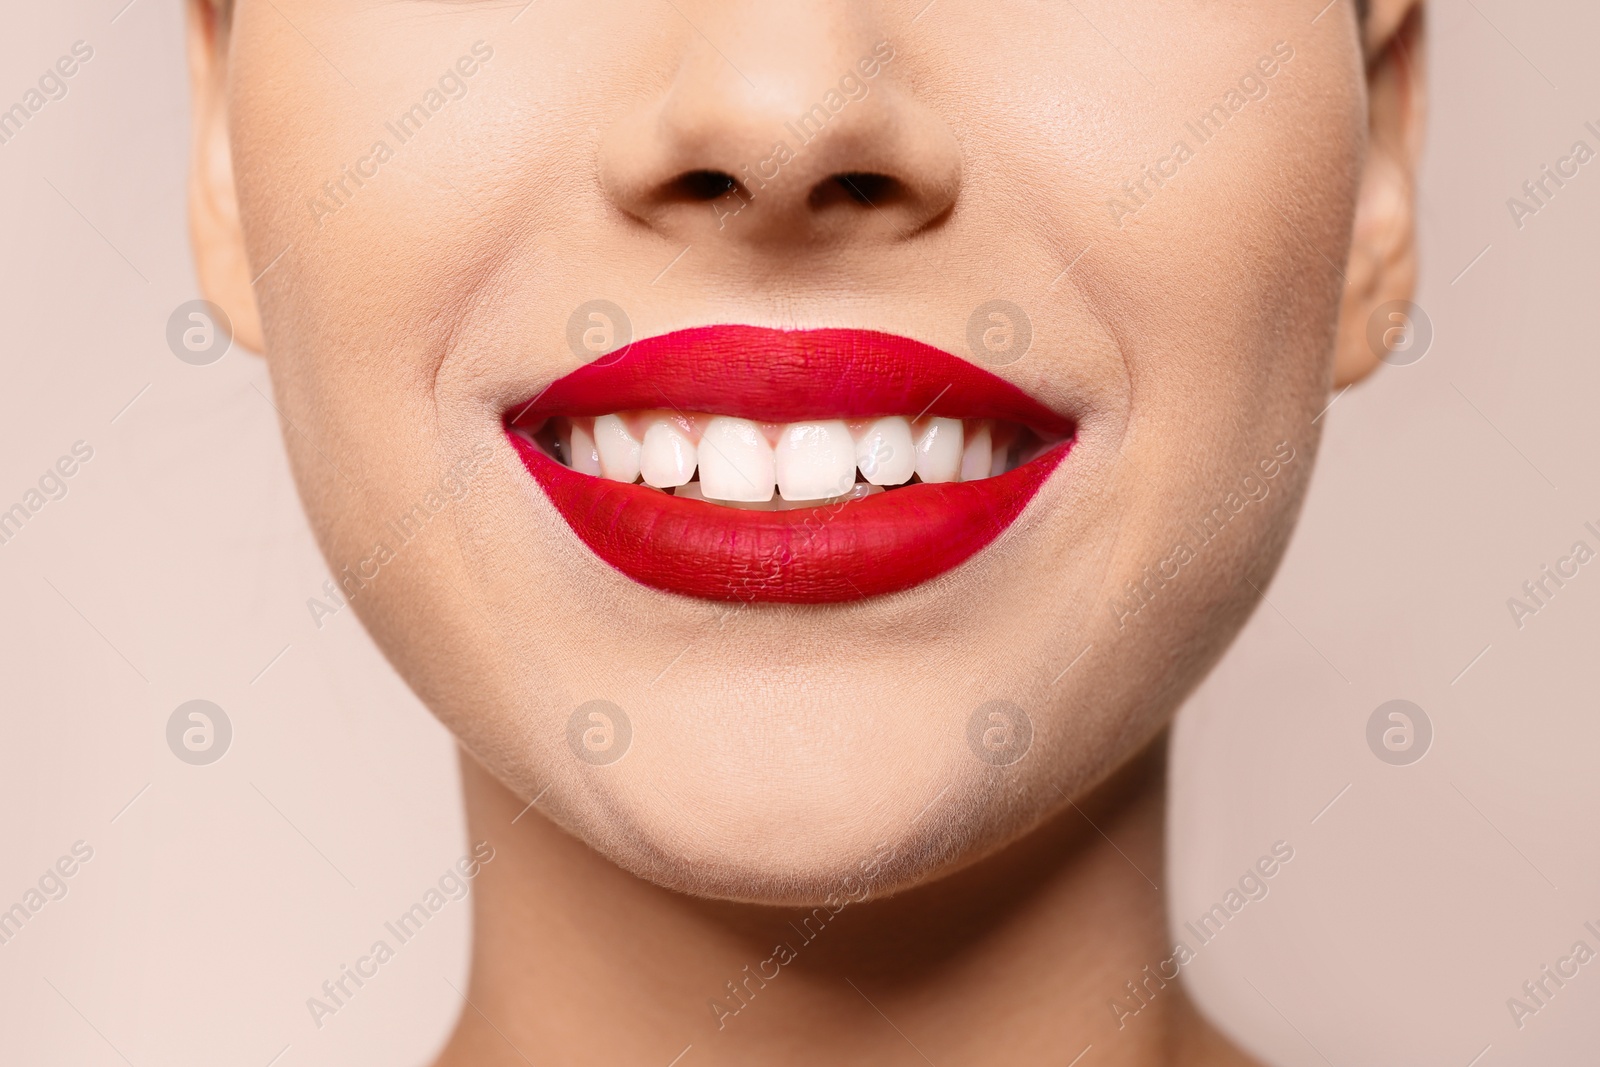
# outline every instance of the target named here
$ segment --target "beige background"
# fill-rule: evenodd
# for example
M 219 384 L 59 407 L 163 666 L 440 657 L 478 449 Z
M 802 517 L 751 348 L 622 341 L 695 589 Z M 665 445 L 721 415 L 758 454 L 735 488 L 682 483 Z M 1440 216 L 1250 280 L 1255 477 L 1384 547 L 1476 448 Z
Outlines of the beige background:
M 0 152 L 1 269 L 0 508 L 9 507 L 78 439 L 95 455 L 0 554 L 0 819 L 0 907 L 9 906 L 80 839 L 95 855 L 0 953 L 0 1063 L 313 1065 L 422 1063 L 455 1016 L 465 963 L 468 905 L 452 904 L 319 1031 L 304 1002 L 465 851 L 450 739 L 391 673 L 348 611 L 315 628 L 304 605 L 327 575 L 293 499 L 262 364 L 237 353 L 203 369 L 178 362 L 163 340 L 168 314 L 196 294 L 183 232 L 185 98 L 176 0 L 66 0 L 8 6 L 0 39 L 0 106 L 7 106 L 78 39 L 96 49 L 69 87 Z M 1600 561 L 1588 566 L 1519 631 L 1505 601 L 1600 521 L 1594 312 L 1600 267 L 1600 162 L 1592 163 L 1519 232 L 1505 200 L 1600 123 L 1600 11 L 1590 0 L 1449 0 L 1433 10 L 1433 124 L 1421 219 L 1426 276 L 1419 299 L 1437 330 L 1430 354 L 1340 398 L 1326 416 L 1328 440 L 1303 523 L 1282 571 L 1244 637 L 1179 720 L 1169 888 L 1175 924 L 1198 917 L 1276 840 L 1289 841 L 1296 856 L 1187 970 L 1200 1000 L 1269 1062 L 1291 1065 L 1556 1065 L 1595 1063 L 1600 1042 L 1600 962 L 1590 964 L 1518 1031 L 1504 1001 L 1570 948 L 1600 916 L 1596 699 Z M 224 706 L 236 731 L 227 757 L 208 768 L 181 764 L 164 745 L 167 716 L 195 696 Z M 1365 745 L 1367 716 L 1396 696 L 1418 702 L 1434 724 L 1433 749 L 1412 767 L 1382 764 Z

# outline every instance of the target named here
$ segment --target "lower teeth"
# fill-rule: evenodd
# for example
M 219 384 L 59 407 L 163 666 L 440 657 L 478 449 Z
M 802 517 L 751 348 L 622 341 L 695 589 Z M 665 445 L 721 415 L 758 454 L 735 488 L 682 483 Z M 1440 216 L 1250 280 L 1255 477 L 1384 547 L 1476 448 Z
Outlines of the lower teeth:
M 885 488 L 859 482 L 843 495 L 822 500 L 800 501 L 789 501 L 776 494 L 770 500 L 763 502 L 743 502 L 714 500 L 703 495 L 699 481 L 692 481 L 684 485 L 665 491 L 679 498 L 699 500 L 721 506 L 747 510 L 774 511 L 784 511 L 844 503 L 885 492 Z

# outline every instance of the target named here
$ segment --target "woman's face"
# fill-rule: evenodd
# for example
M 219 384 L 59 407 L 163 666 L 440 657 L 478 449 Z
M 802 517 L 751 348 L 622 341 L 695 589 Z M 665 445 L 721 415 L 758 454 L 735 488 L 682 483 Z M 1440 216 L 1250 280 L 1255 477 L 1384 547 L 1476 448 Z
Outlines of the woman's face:
M 867 877 L 876 893 L 919 883 L 996 848 L 1049 815 L 1152 738 L 1243 622 L 1280 557 L 1306 484 L 1329 388 L 1367 142 L 1367 89 L 1352 11 L 1255 2 L 1038 4 L 1031 0 L 775 3 L 443 0 L 240 0 L 216 63 L 199 54 L 198 240 L 202 274 L 247 343 L 265 349 L 302 499 L 337 582 L 397 669 L 478 760 L 515 791 L 625 868 L 687 892 L 768 902 L 814 900 Z M 634 443 L 653 484 L 671 484 L 691 455 L 722 498 L 730 475 L 811 502 L 795 512 L 738 509 L 624 481 Z M 818 506 L 841 454 L 862 460 L 840 487 L 903 461 L 884 493 Z M 599 476 L 590 438 L 612 433 Z

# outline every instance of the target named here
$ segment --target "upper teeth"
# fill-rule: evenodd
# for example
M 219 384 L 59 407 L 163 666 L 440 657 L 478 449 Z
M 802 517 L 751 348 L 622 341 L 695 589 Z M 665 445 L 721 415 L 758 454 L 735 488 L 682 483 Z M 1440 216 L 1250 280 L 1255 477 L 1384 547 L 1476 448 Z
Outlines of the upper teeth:
M 773 449 L 755 423 L 739 418 L 719 416 L 710 420 L 705 427 L 698 445 L 698 459 L 702 494 L 711 499 L 744 502 L 762 502 L 772 499 L 777 466 Z
M 563 460 L 577 472 L 630 483 L 642 477 L 644 484 L 662 489 L 686 487 L 681 494 L 714 501 L 754 504 L 774 501 L 774 488 L 782 501 L 821 501 L 863 494 L 856 475 L 871 486 L 897 486 L 918 478 L 924 482 L 970 481 L 1004 473 L 1017 455 L 1017 427 L 933 416 L 917 420 L 896 416 L 846 421 L 837 419 L 773 425 L 722 415 L 709 416 L 654 412 L 630 412 L 597 417 L 556 420 L 551 428 Z
M 914 450 L 916 474 L 925 482 L 946 482 L 959 480 L 964 446 L 964 430 L 960 421 L 941 418 L 928 419 L 916 438 Z
M 666 488 L 686 484 L 692 477 L 697 465 L 697 445 L 683 429 L 667 420 L 655 420 L 644 433 L 640 457 L 640 471 L 646 483 L 657 488 Z
M 620 417 L 614 414 L 598 417 L 593 424 L 593 435 L 598 451 L 599 473 L 608 478 L 631 483 L 639 477 L 641 466 L 641 442 L 633 437 Z
M 865 428 L 857 442 L 856 462 L 865 480 L 873 485 L 896 485 L 908 481 L 916 471 L 910 422 L 902 417 L 888 417 L 876 420 Z
M 834 420 L 821 422 L 789 424 L 780 434 L 776 452 L 776 471 L 777 489 L 783 499 L 793 501 L 815 501 L 843 495 L 855 483 L 857 467 L 856 445 L 845 421 Z M 705 493 L 714 499 L 719 498 L 705 472 L 708 460 L 702 459 L 702 486 Z

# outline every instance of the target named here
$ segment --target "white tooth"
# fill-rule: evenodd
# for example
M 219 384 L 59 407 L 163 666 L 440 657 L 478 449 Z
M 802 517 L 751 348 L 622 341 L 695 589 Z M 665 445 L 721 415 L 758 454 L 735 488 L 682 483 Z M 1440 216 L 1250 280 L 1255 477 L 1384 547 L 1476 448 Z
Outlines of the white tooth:
M 769 511 L 786 511 L 818 507 L 818 501 L 787 501 L 777 495 L 765 502 L 734 502 L 718 500 L 708 500 L 703 494 L 700 481 L 696 480 L 674 489 L 672 494 L 679 499 L 699 500 L 721 507 L 727 507 L 742 510 Z M 830 507 L 837 503 L 845 503 L 885 492 L 882 487 L 857 483 L 843 496 L 832 498 L 820 506 Z
M 960 473 L 963 448 L 963 428 L 960 420 L 937 417 L 928 419 L 915 444 L 915 471 L 922 481 L 930 483 L 957 481 Z
M 640 474 L 641 444 L 629 432 L 623 420 L 617 415 L 612 414 L 595 418 L 593 433 L 599 459 L 600 473 L 609 479 L 630 483 L 636 480 Z
M 571 468 L 578 473 L 597 476 L 601 473 L 600 459 L 593 436 L 580 424 L 572 422 L 569 446 L 569 454 L 571 458 Z
M 883 487 L 862 483 L 855 483 L 846 494 L 828 500 L 823 506 L 831 508 L 836 504 L 843 504 L 886 492 Z M 799 501 L 791 502 L 783 501 L 780 497 L 776 510 L 796 510 L 804 508 L 817 507 L 818 503 L 814 501 L 809 502 Z
M 786 501 L 816 501 L 842 496 L 855 484 L 855 444 L 846 424 L 839 420 L 790 424 L 783 432 L 776 449 L 775 465 L 779 493 Z
M 979 428 L 966 439 L 962 456 L 960 475 L 961 481 L 971 481 L 989 477 L 993 462 L 993 453 L 991 432 L 987 423 L 980 423 Z
M 990 476 L 994 477 L 1006 473 L 1008 468 L 1008 461 L 1009 445 L 993 448 Z
M 867 483 L 880 486 L 899 485 L 910 480 L 915 472 L 915 453 L 910 422 L 900 415 L 877 419 L 864 430 L 856 446 L 856 462 Z
M 708 500 L 703 493 L 701 482 L 697 480 L 676 488 L 673 494 L 677 498 L 698 500 L 719 506 L 745 510 L 755 510 L 766 511 L 779 510 L 780 502 L 775 498 L 765 502 L 737 502 L 717 500 Z
M 700 451 L 700 484 L 705 497 L 713 500 L 747 502 L 763 502 L 772 499 L 775 479 L 773 450 L 758 426 L 748 420 L 718 415 L 708 422 L 701 436 Z
M 657 488 L 668 488 L 686 484 L 694 474 L 697 460 L 696 447 L 692 440 L 675 424 L 664 418 L 656 418 L 647 428 L 642 444 L 640 456 L 640 469 L 645 483 Z

